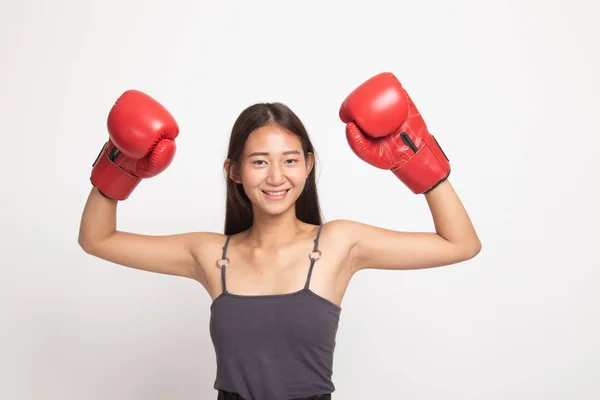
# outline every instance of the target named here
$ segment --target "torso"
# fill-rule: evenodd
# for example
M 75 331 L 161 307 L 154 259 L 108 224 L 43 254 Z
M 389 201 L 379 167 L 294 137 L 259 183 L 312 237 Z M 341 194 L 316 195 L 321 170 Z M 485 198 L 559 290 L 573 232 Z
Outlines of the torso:
M 304 288 L 310 265 L 309 255 L 313 249 L 318 226 L 306 224 L 303 232 L 295 242 L 278 249 L 270 251 L 256 251 L 249 248 L 244 241 L 244 233 L 232 236 L 227 247 L 227 256 L 229 263 L 226 269 L 226 284 L 228 293 L 240 295 L 269 295 L 294 293 Z M 320 235 L 318 248 L 321 252 L 321 258 L 315 262 L 310 282 L 309 290 L 340 307 L 352 275 L 351 269 L 348 264 L 349 244 L 343 240 L 343 234 L 336 232 L 334 227 L 329 224 L 324 224 Z M 204 286 L 213 301 L 222 293 L 222 284 L 221 269 L 216 263 L 222 254 L 226 236 L 221 234 L 210 234 L 205 242 L 200 244 L 201 248 L 194 250 L 200 268 L 198 281 Z

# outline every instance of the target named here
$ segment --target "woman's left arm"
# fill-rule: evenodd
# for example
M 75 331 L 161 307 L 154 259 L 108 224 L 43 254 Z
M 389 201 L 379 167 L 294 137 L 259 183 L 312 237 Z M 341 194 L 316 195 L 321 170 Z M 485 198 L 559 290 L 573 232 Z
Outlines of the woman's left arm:
M 352 150 L 363 160 L 381 169 L 391 170 L 414 194 L 425 194 L 435 225 L 435 233 L 401 232 L 376 227 L 350 221 L 338 221 L 335 225 L 340 226 L 342 235 L 351 241 L 345 244 L 350 248 L 348 263 L 354 271 L 362 269 L 421 269 L 453 264 L 473 258 L 481 250 L 481 244 L 464 206 L 449 181 L 450 166 L 448 158 L 428 129 L 423 118 L 410 97 L 396 77 L 391 73 L 384 72 L 373 77 L 363 83 L 348 96 L 340 108 L 340 117 L 346 125 L 346 138 Z
M 365 269 L 377 269 L 398 270 L 431 268 L 458 263 L 475 257 L 480 251 L 482 246 L 474 227 L 459 197 L 448 180 L 444 180 L 435 189 L 424 195 L 430 209 L 434 222 L 435 232 L 403 232 L 386 229 L 348 220 L 339 220 L 334 222 L 347 238 L 351 241 L 350 246 L 349 264 L 354 271 Z

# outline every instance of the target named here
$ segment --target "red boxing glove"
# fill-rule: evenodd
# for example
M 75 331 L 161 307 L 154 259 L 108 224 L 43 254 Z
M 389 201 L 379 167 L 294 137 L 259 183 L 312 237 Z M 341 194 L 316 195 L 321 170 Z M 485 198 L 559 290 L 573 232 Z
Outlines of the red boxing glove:
M 164 107 L 151 97 L 139 91 L 129 90 L 122 94 L 110 111 L 107 123 L 110 138 L 101 151 L 93 166 L 91 174 L 91 183 L 106 197 L 117 200 L 126 200 L 142 179 L 153 177 L 164 171 L 171 163 L 175 155 L 176 147 L 174 140 L 178 135 L 179 131 L 178 125 L 172 116 Z
M 353 91 L 344 101 L 338 114 L 346 126 L 346 134 L 349 145 L 356 155 L 364 161 L 378 168 L 391 170 L 414 194 L 428 193 L 451 174 L 449 161 L 434 137 L 430 134 L 424 121 L 411 99 L 395 76 L 390 73 L 381 73 L 369 79 Z

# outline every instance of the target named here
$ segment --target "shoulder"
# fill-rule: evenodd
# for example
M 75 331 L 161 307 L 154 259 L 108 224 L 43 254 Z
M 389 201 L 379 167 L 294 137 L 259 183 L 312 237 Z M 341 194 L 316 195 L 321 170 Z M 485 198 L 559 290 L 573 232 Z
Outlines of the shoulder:
M 365 240 L 371 240 L 375 237 L 391 233 L 398 233 L 395 231 L 348 219 L 337 219 L 326 223 L 324 226 L 323 230 L 325 231 L 325 225 L 330 233 L 330 234 L 334 234 L 350 246 L 353 247 Z
M 206 271 L 209 266 L 215 264 L 222 254 L 222 250 L 226 242 L 227 236 L 223 234 L 215 232 L 193 232 L 188 234 L 188 238 L 190 250 L 198 265 L 201 271 Z
M 341 239 L 347 241 L 352 242 L 354 235 L 356 229 L 360 229 L 364 224 L 354 221 L 346 219 L 336 219 L 327 222 L 323 224 L 322 232 L 331 235 L 335 235 Z
M 333 244 L 341 250 L 349 252 L 357 244 L 357 229 L 359 229 L 362 224 L 348 219 L 335 219 L 322 224 L 321 235 L 322 241 Z

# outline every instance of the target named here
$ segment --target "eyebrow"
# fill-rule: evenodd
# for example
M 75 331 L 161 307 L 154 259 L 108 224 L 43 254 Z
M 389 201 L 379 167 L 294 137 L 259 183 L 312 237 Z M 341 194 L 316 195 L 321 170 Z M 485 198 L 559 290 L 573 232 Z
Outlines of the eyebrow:
M 264 156 L 268 156 L 271 154 L 267 152 L 254 152 L 250 154 L 246 157 Z M 291 150 L 283 152 L 283 155 L 294 154 L 301 154 L 300 151 L 294 150 Z

